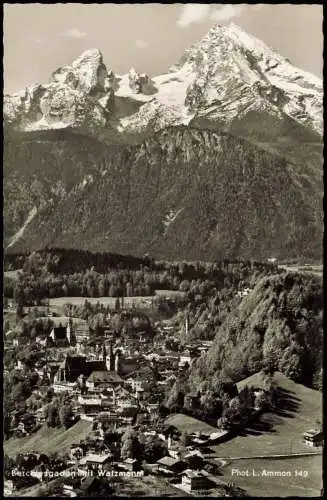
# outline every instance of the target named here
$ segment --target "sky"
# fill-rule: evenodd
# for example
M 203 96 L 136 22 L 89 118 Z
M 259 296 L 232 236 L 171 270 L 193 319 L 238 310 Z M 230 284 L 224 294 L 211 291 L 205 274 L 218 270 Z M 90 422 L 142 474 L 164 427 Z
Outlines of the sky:
M 12 93 L 34 83 L 46 83 L 54 70 L 71 62 L 84 51 L 91 48 L 101 49 L 106 67 L 119 74 L 125 74 L 132 66 L 139 72 L 154 76 L 166 72 L 169 67 L 178 61 L 185 49 L 202 38 L 214 24 L 228 24 L 232 22 L 263 41 L 287 58 L 296 66 L 322 77 L 323 63 L 323 34 L 322 30 L 323 10 L 322 5 L 262 4 L 149 4 L 4 4 L 4 89 L 6 93 Z

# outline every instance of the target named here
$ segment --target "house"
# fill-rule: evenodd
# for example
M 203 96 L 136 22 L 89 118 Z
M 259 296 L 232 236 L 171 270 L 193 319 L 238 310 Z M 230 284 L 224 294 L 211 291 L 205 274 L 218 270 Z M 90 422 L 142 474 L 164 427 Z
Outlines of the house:
M 56 326 L 51 330 L 50 337 L 55 345 L 58 347 L 59 346 L 63 346 L 70 345 L 72 340 L 73 335 L 72 328 L 72 323 L 70 320 L 67 325 L 63 327 L 60 323 L 59 326 Z
M 315 429 L 311 429 L 303 434 L 303 439 L 305 443 L 306 444 L 312 447 L 318 447 L 323 446 L 324 439 L 323 438 L 323 432 L 319 430 Z
M 37 335 L 35 339 L 36 343 L 41 346 L 44 347 L 46 346 L 48 341 L 47 337 L 44 336 L 44 334 Z
M 133 458 L 128 458 L 120 465 L 126 470 L 132 472 L 137 470 L 138 468 L 139 470 L 139 464 L 137 459 Z
M 164 472 L 168 474 L 173 474 L 181 472 L 185 469 L 185 464 L 179 459 L 174 458 L 170 456 L 165 456 L 157 461 L 158 466 L 158 470 Z
M 190 467 L 190 468 L 199 470 L 202 469 L 204 462 L 205 457 L 204 456 L 201 452 L 202 451 L 198 450 L 194 449 L 185 454 L 184 457 L 185 461 L 187 462 Z
M 191 365 L 191 364 L 193 360 L 196 356 L 194 352 L 189 349 L 186 349 L 180 356 L 178 366 L 181 368 L 185 367 L 187 365 Z
M 190 434 L 190 437 L 193 443 L 200 446 L 202 445 L 206 445 L 208 442 L 209 434 L 205 434 L 200 432 L 195 432 Z
M 24 368 L 24 363 L 20 360 L 18 359 L 14 367 L 15 370 L 22 371 Z
M 200 490 L 208 490 L 210 487 L 207 477 L 203 475 L 200 471 L 195 471 L 190 469 L 186 469 L 183 473 L 182 478 L 182 486 L 185 490 L 190 492 L 195 490 L 199 491 Z
M 143 381 L 140 379 L 130 377 L 124 382 L 129 386 L 130 386 L 132 390 L 136 392 L 145 390 L 144 389 L 143 386 Z
M 91 390 L 99 390 L 105 388 L 109 386 L 113 387 L 117 387 L 123 384 L 123 380 L 116 372 L 112 371 L 104 371 L 95 370 L 91 374 L 86 381 L 86 387 Z
M 111 453 L 101 454 L 92 453 L 87 455 L 80 460 L 80 464 L 81 466 L 85 465 L 88 468 L 94 469 L 101 470 L 105 467 L 104 466 L 110 462 L 112 458 L 112 454 Z
M 103 405 L 102 400 L 100 397 L 93 397 L 79 396 L 78 398 L 78 402 L 80 405 L 82 414 L 92 416 L 96 416 L 98 412 L 102 410 L 103 409 Z
M 225 441 L 231 435 L 231 431 L 229 430 L 224 430 L 222 429 L 212 433 L 209 436 L 209 444 L 212 445 L 218 444 Z
M 176 459 L 180 459 L 181 457 L 181 447 L 179 442 L 172 439 L 171 435 L 168 435 L 167 441 L 168 453 L 170 456 Z
M 73 460 L 78 459 L 76 460 L 80 460 L 83 457 L 84 453 L 84 449 L 78 444 L 74 444 L 73 442 L 70 447 L 70 458 Z

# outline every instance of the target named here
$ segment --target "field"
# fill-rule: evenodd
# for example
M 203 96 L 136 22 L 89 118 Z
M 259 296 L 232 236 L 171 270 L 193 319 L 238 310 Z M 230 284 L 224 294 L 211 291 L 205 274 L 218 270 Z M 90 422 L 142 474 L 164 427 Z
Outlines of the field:
M 185 293 L 177 290 L 156 290 L 155 293 L 156 296 L 162 296 L 171 298 L 178 297 L 182 297 L 186 294 Z
M 49 299 L 49 305 L 51 309 L 57 309 L 62 308 L 66 304 L 71 304 L 77 306 L 83 305 L 86 299 L 90 303 L 94 305 L 98 303 L 102 304 L 104 306 L 115 307 L 116 301 L 117 299 L 114 297 L 99 297 L 95 298 L 83 297 L 68 297 L 64 297 L 52 298 Z M 153 297 L 150 296 L 138 297 L 124 297 L 124 303 L 127 307 L 131 307 L 133 304 L 138 307 L 150 307 L 152 302 Z
M 225 443 L 211 447 L 217 457 L 223 458 L 226 463 L 223 469 L 224 479 L 234 481 L 236 485 L 245 489 L 251 496 L 316 496 L 320 494 L 322 471 L 322 454 L 296 457 L 291 455 L 297 453 L 319 453 L 319 449 L 313 449 L 302 442 L 302 434 L 306 431 L 315 427 L 315 422 L 322 419 L 322 395 L 317 391 L 305 387 L 292 381 L 280 373 L 276 373 L 274 377 L 281 394 L 281 398 L 277 411 L 263 414 L 259 422 L 244 430 L 242 434 Z M 245 386 L 261 387 L 263 383 L 262 373 L 258 373 L 237 384 L 239 391 Z M 260 476 L 263 469 L 270 471 L 291 472 L 291 477 L 280 477 Z M 234 469 L 241 471 L 249 471 L 249 477 L 238 476 Z M 286 455 L 282 458 L 273 458 L 274 455 Z M 297 471 L 304 471 L 300 475 Z
M 322 396 L 320 392 L 295 383 L 280 373 L 275 373 L 275 380 L 281 391 L 281 399 L 278 410 L 273 413 L 265 413 L 261 418 L 260 422 L 247 429 L 240 435 L 229 441 L 214 447 L 217 456 L 224 457 L 248 457 L 260 455 L 303 453 L 313 450 L 302 442 L 302 434 L 310 429 L 314 428 L 316 419 L 322 421 Z M 262 375 L 258 373 L 237 384 L 239 390 L 246 385 L 253 385 L 258 388 L 262 383 Z
M 160 476 L 145 475 L 137 478 L 137 476 L 120 478 L 120 482 L 119 495 L 128 497 L 131 496 L 158 496 L 159 498 L 163 496 L 174 496 L 181 497 L 190 496 L 185 494 L 185 492 L 179 490 L 171 485 L 168 479 Z
M 284 269 L 290 272 L 303 273 L 312 274 L 323 277 L 323 265 L 320 265 L 314 264 L 312 265 L 280 265 L 279 267 Z
M 78 442 L 86 437 L 92 429 L 92 422 L 80 420 L 69 429 L 64 431 L 62 428 L 48 428 L 46 424 L 41 427 L 35 434 L 22 438 L 11 438 L 3 443 L 4 453 L 14 457 L 19 453 L 30 451 L 42 452 L 47 453 L 64 452 L 69 451 L 71 444 Z
M 85 300 L 94 305 L 99 303 L 106 307 L 107 306 L 114 308 L 117 300 L 115 297 L 100 297 L 92 298 L 79 296 L 75 297 L 71 297 L 63 296 L 65 297 L 50 298 L 49 303 L 50 309 L 55 312 L 61 311 L 65 304 L 71 304 L 77 306 L 84 305 Z M 148 309 L 152 307 L 152 303 L 155 297 L 156 296 L 160 296 L 172 298 L 183 295 L 183 292 L 171 290 L 157 290 L 154 296 L 142 296 L 124 297 L 124 306 L 130 309 L 133 305 L 138 308 Z M 120 302 L 123 300 L 120 297 Z
M 177 428 L 181 432 L 186 432 L 190 434 L 194 432 L 210 433 L 217 432 L 217 428 L 214 427 L 206 423 L 192 417 L 180 413 L 169 416 L 166 421 L 166 425 L 171 425 Z
M 227 466 L 223 468 L 224 480 L 228 481 L 232 481 L 238 486 L 244 489 L 252 496 L 265 497 L 281 497 L 294 496 L 313 497 L 320 496 L 320 490 L 322 487 L 322 456 L 317 455 L 310 457 L 303 457 L 280 459 L 264 459 L 256 460 L 252 459 L 246 460 L 231 461 Z M 283 477 L 278 476 L 274 477 L 266 476 L 262 476 L 263 470 L 277 472 L 288 473 L 288 475 Z M 249 476 L 245 477 L 239 477 L 237 471 L 248 471 Z

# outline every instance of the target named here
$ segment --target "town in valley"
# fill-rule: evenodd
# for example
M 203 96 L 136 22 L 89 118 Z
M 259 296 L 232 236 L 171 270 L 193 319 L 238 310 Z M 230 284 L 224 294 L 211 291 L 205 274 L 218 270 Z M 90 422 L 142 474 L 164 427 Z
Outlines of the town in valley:
M 324 230 L 323 135 L 323 10 L 320 4 L 34 3 L 4 3 L 3 188 L 3 497 L 152 497 L 309 497 L 323 497 L 323 359 L 324 342 L 323 243 Z
M 273 352 L 263 352 L 263 360 L 249 359 L 247 368 L 234 360 L 215 374 L 210 370 L 211 354 L 215 348 L 214 331 L 229 313 L 230 309 L 245 308 L 253 293 L 260 293 L 260 282 L 282 283 L 287 278 L 296 290 L 297 281 L 309 287 L 298 300 L 304 300 L 317 279 L 305 266 L 302 275 L 278 266 L 274 258 L 265 264 L 256 262 L 180 263 L 156 262 L 148 257 L 128 260 L 125 256 L 120 266 L 111 267 L 112 255 L 86 255 L 96 265 L 88 267 L 83 251 L 46 250 L 25 255 L 7 257 L 4 288 L 5 482 L 7 494 L 85 496 L 93 491 L 103 495 L 159 495 L 165 492 L 172 496 L 204 494 L 208 496 L 227 495 L 247 496 L 249 476 L 261 487 L 267 478 L 278 488 L 278 477 L 286 477 L 295 492 L 303 483 L 314 484 L 318 493 L 323 437 L 319 417 L 321 409 L 319 373 L 314 375 L 314 388 L 307 388 L 298 383 L 303 367 L 294 365 L 294 358 L 273 359 Z M 59 272 L 66 266 L 71 267 L 71 274 Z M 208 363 L 207 371 L 201 372 L 201 363 Z M 87 296 L 73 296 L 74 291 L 83 293 Z M 312 409 L 317 417 L 313 425 Z M 302 467 L 307 472 L 295 473 Z M 222 343 L 234 342 L 232 337 Z

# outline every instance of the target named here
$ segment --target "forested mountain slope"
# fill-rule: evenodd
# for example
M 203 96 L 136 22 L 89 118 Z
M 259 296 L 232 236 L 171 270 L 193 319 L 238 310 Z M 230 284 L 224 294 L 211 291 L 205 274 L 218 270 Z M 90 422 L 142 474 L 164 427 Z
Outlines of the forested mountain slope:
M 5 241 L 10 251 L 33 250 L 46 245 L 141 255 L 148 253 L 156 257 L 171 259 L 202 259 L 213 260 L 223 258 L 265 259 L 272 256 L 283 258 L 320 258 L 322 234 L 322 195 L 319 189 L 319 175 L 308 176 L 305 169 L 231 135 L 181 126 L 168 128 L 135 146 L 108 146 L 94 139 L 75 135 L 68 131 L 36 132 L 23 137 L 10 134 L 5 135 L 4 187 Z
M 323 341 L 323 294 L 322 281 L 320 277 L 291 273 L 265 277 L 260 280 L 250 294 L 242 300 L 239 306 L 229 314 L 217 331 L 213 345 L 209 351 L 200 358 L 195 367 L 191 368 L 190 383 L 195 387 L 205 380 L 210 380 L 214 387 L 218 380 L 231 379 L 236 382 L 263 369 L 277 370 L 293 380 L 308 386 L 319 387 L 322 379 Z

